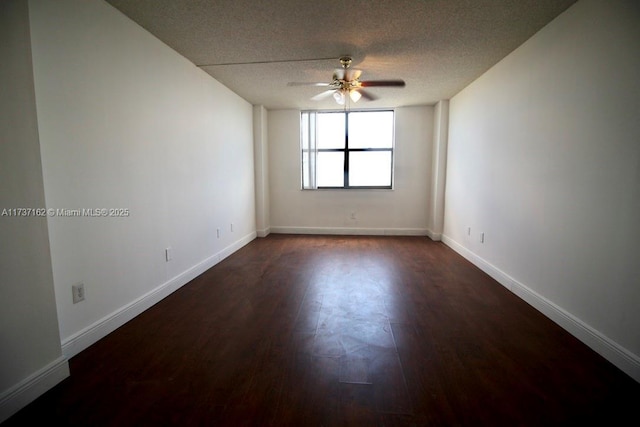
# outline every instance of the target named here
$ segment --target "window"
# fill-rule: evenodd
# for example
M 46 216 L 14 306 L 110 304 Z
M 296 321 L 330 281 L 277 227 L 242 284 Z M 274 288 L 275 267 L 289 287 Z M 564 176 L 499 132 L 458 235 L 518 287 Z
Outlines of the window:
M 301 117 L 302 185 L 302 189 L 343 188 L 373 188 L 392 189 L 393 157 L 394 111 L 342 111 L 340 112 L 302 112 Z

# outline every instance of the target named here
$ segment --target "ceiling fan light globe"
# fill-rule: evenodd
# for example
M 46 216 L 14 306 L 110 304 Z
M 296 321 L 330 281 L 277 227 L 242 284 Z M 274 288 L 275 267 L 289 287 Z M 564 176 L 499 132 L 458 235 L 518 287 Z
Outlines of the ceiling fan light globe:
M 343 105 L 345 104 L 345 96 L 343 91 L 335 91 L 333 95 L 334 98 L 338 104 Z
M 361 97 L 361 94 L 356 90 L 351 90 L 349 94 L 352 101 L 355 103 L 359 101 Z

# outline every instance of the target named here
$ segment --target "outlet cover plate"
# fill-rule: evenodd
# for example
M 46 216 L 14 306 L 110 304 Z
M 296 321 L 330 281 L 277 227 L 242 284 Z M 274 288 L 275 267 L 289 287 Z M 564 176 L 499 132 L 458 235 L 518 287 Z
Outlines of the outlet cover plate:
M 85 294 L 84 285 L 83 283 L 79 283 L 77 284 L 72 286 L 72 291 L 73 303 L 75 304 L 85 299 Z

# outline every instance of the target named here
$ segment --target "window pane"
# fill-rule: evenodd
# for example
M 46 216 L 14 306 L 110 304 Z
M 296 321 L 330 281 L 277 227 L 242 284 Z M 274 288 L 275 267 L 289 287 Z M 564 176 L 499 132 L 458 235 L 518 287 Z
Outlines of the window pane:
M 302 157 L 302 187 L 305 189 L 312 188 L 312 177 L 311 175 L 313 172 L 310 166 L 309 151 L 304 151 Z
M 349 114 L 349 148 L 392 148 L 393 136 L 393 111 L 380 111 L 378 112 L 353 112 Z
M 317 146 L 319 149 L 328 148 L 344 148 L 345 142 L 345 118 L 344 113 L 319 113 L 317 116 Z
M 349 165 L 350 170 L 349 177 L 349 186 L 391 186 L 391 151 L 376 151 L 374 152 L 350 152 Z
M 344 187 L 344 152 L 319 152 L 317 158 L 317 183 L 318 187 Z

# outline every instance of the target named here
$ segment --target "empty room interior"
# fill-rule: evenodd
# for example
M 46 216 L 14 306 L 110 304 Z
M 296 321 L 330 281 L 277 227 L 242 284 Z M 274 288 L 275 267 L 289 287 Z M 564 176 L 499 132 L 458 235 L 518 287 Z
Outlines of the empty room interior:
M 46 422 L 63 425 L 572 425 L 596 421 L 613 424 L 633 414 L 640 398 L 640 3 L 634 0 L 428 0 L 367 1 L 7 0 L 0 2 L 0 184 L 0 422 L 9 426 Z

